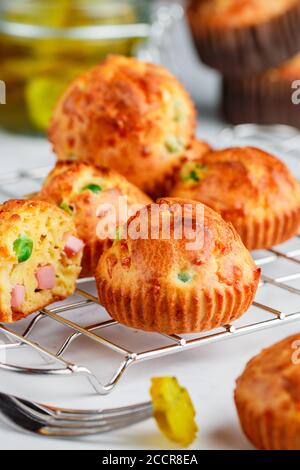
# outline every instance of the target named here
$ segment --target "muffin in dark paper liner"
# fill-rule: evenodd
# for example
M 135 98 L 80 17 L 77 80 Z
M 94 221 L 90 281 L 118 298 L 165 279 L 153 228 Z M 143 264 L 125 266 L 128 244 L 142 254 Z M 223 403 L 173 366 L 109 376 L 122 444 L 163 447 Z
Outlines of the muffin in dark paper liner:
M 239 76 L 256 75 L 289 59 L 300 50 L 300 0 L 278 0 L 274 1 L 256 0 L 230 0 L 225 2 L 221 0 L 190 0 L 187 11 L 189 21 L 196 46 L 203 62 L 221 72 L 226 76 Z
M 300 79 L 300 53 L 291 60 L 276 68 L 271 69 L 264 73 L 256 77 L 244 78 L 224 78 L 223 83 L 223 88 L 222 111 L 225 119 L 234 124 L 247 123 L 270 124 L 285 124 L 300 128 L 300 97 L 299 84 L 294 82 Z

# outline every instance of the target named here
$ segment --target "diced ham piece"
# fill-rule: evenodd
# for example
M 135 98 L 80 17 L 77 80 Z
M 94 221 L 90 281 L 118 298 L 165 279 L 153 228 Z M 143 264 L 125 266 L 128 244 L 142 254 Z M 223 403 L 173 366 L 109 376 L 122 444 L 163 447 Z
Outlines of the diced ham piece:
M 36 276 L 38 283 L 38 289 L 44 290 L 45 289 L 51 289 L 55 287 L 55 270 L 53 266 L 51 265 L 46 265 L 48 266 L 44 266 L 37 269 Z
M 17 309 L 21 307 L 24 301 L 25 297 L 25 287 L 22 285 L 18 284 L 14 287 L 13 288 L 11 294 L 11 307 Z
M 74 256 L 83 250 L 84 246 L 84 245 L 83 241 L 78 238 L 74 236 L 71 235 L 66 239 L 66 243 L 64 247 L 64 250 L 67 256 L 70 257 Z

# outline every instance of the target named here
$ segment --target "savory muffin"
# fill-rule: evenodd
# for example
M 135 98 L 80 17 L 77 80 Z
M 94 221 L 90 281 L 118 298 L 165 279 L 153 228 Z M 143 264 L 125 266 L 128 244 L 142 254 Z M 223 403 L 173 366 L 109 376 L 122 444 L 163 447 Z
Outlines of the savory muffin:
M 183 167 L 181 173 L 181 180 L 173 189 L 170 194 L 173 197 L 188 198 L 200 201 L 220 213 L 225 220 L 232 223 L 240 235 L 244 243 L 249 250 L 269 248 L 283 242 L 296 235 L 300 225 L 300 186 L 283 162 L 271 155 L 259 149 L 250 147 L 243 148 L 231 148 L 209 153 L 197 162 L 192 162 Z
M 300 0 L 278 0 L 274 1 L 258 0 L 189 0 L 188 16 L 197 49 L 202 60 L 207 64 L 220 71 L 227 76 L 245 76 L 258 74 L 271 67 L 278 65 L 290 58 L 300 50 Z
M 190 162 L 201 159 L 204 155 L 213 150 L 211 146 L 206 141 L 194 138 L 183 156 L 179 159 L 177 164 L 174 168 L 174 171 L 164 179 L 160 187 L 161 188 L 157 187 L 158 191 L 157 192 L 164 195 L 169 194 L 172 189 L 179 179 L 183 166 Z
M 53 302 L 66 298 L 74 292 L 77 278 L 81 270 L 81 262 L 83 242 L 78 238 L 72 218 L 60 209 L 46 202 L 36 201 L 12 200 L 0 205 L 0 322 L 13 322 L 48 305 Z
M 75 80 L 69 87 L 58 103 L 54 111 L 50 128 L 49 136 L 58 159 L 63 160 L 77 159 L 96 163 L 116 170 L 137 186 L 152 195 L 156 195 L 166 177 L 172 174 L 179 160 L 185 153 L 194 135 L 195 121 L 195 109 L 187 93 L 178 81 L 165 69 L 157 65 L 145 63 L 133 58 L 118 56 L 110 56 L 104 63 L 90 70 Z
M 139 209 L 143 206 L 152 202 L 150 198 L 120 175 L 112 170 L 81 162 L 62 161 L 58 163 L 48 176 L 37 198 L 51 202 L 62 208 L 73 217 L 79 237 L 85 243 L 82 261 L 82 277 L 93 276 L 100 256 L 104 250 L 112 244 L 112 237 L 116 237 L 116 227 L 123 223 Z M 112 225 L 104 232 L 100 233 L 100 224 L 104 230 L 107 223 Z
M 146 206 L 127 222 L 118 240 L 101 256 L 96 272 L 96 280 L 100 302 L 114 319 L 128 326 L 142 330 L 173 334 L 189 333 L 212 329 L 228 323 L 240 317 L 248 308 L 252 302 L 259 282 L 260 272 L 232 226 L 228 224 L 213 210 L 195 201 L 176 199 L 159 199 L 156 204 Z
M 300 362 L 299 358 L 300 334 L 296 334 L 264 350 L 249 362 L 241 376 L 237 381 L 235 393 L 235 401 L 242 428 L 249 439 L 258 448 L 264 450 L 300 450 L 300 423 L 299 414 L 300 392 Z
M 272 124 L 285 124 L 300 128 L 300 115 L 299 111 L 300 97 L 299 81 L 300 79 L 300 54 L 297 54 L 294 58 L 275 68 L 270 69 L 260 75 L 251 77 L 231 78 L 224 78 L 223 83 L 223 105 L 222 103 L 224 117 L 230 122 L 234 124 L 247 123 Z

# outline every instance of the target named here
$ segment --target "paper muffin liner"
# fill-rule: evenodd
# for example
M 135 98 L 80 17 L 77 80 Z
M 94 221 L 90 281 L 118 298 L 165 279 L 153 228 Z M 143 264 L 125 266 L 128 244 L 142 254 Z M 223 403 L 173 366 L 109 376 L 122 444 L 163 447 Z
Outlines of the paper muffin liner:
M 198 32 L 196 27 L 192 27 L 192 31 L 196 47 L 203 62 L 212 67 L 220 71 L 223 75 L 231 77 L 235 76 L 256 75 L 287 60 L 294 55 L 300 50 L 300 2 L 298 4 L 279 16 L 266 22 L 249 27 L 231 29 L 209 30 L 204 31 L 203 29 Z M 193 15 L 192 7 L 189 12 L 189 16 Z
M 233 124 L 251 123 L 264 124 L 285 124 L 300 128 L 300 117 L 299 106 L 293 103 L 292 98 L 293 91 L 291 82 L 286 80 L 278 80 L 274 81 L 263 75 L 256 78 L 234 79 L 224 78 L 223 83 L 222 112 L 226 120 Z
M 235 402 L 241 427 L 243 431 L 249 440 L 255 447 L 261 450 L 300 450 L 299 439 L 299 424 L 297 417 L 294 421 L 292 416 L 283 416 L 274 412 L 270 411 L 262 413 L 255 409 L 252 403 L 239 398 L 237 391 L 235 391 Z
M 256 278 L 250 285 L 245 285 L 240 288 L 229 286 L 209 291 L 202 291 L 196 288 L 186 290 L 173 288 L 167 290 L 154 286 L 147 288 L 134 285 L 129 290 L 125 287 L 117 289 L 104 279 L 96 277 L 100 303 L 104 306 L 112 318 L 125 325 L 137 329 L 168 334 L 184 334 L 210 330 L 223 326 L 240 317 L 247 311 L 251 304 L 255 295 L 259 279 L 259 269 Z
M 280 244 L 290 239 L 297 234 L 300 227 L 300 207 L 279 215 L 275 214 L 264 221 L 259 221 L 254 218 L 241 219 L 235 222 L 234 225 L 242 240 L 246 247 L 250 250 L 267 249 Z

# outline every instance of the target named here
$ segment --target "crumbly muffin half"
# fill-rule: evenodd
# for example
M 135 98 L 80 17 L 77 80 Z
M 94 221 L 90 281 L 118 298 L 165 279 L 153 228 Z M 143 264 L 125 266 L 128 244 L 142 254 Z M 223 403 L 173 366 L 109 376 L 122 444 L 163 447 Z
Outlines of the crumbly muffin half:
M 300 224 L 300 189 L 299 184 L 282 161 L 264 151 L 251 147 L 231 148 L 209 153 L 197 162 L 188 163 L 182 170 L 181 179 L 169 194 L 173 197 L 189 198 L 202 202 L 218 212 L 227 221 L 232 223 L 240 235 L 244 243 L 249 250 L 266 249 L 290 239 L 298 232 Z
M 148 205 L 128 221 L 126 227 L 127 233 L 101 256 L 96 272 L 96 280 L 100 302 L 114 319 L 128 326 L 143 330 L 172 334 L 190 333 L 213 329 L 236 319 L 246 312 L 253 300 L 259 282 L 260 272 L 233 227 L 225 222 L 216 212 L 205 206 L 189 200 L 171 199 L 160 199 L 157 206 Z M 179 233 L 178 217 L 183 216 L 184 229 Z M 159 217 L 153 215 L 153 211 L 159 207 Z M 170 232 L 166 232 L 165 224 L 170 227 Z M 136 230 L 140 231 L 140 236 L 136 235 Z
M 246 123 L 271 124 L 284 124 L 300 128 L 299 98 L 300 60 L 300 54 L 298 54 L 290 60 L 257 76 L 234 78 L 224 78 L 223 83 L 222 111 L 226 120 L 234 124 Z
M 264 350 L 250 361 L 237 381 L 235 392 L 235 401 L 242 428 L 248 438 L 259 450 L 300 450 L 300 423 L 299 414 L 300 392 L 300 362 L 299 358 L 300 334 L 296 334 Z
M 195 110 L 192 101 L 180 83 L 164 68 L 157 65 L 145 63 L 136 59 L 119 56 L 111 56 L 102 64 L 95 67 L 76 79 L 69 87 L 58 103 L 54 111 L 50 128 L 49 136 L 58 159 L 63 160 L 78 159 L 95 163 L 115 169 L 138 187 L 147 192 L 152 196 L 157 196 L 165 179 L 171 176 L 179 160 L 185 153 L 194 135 L 195 125 Z
M 83 244 L 77 235 L 73 221 L 65 212 L 54 206 L 42 201 L 34 201 L 12 200 L 0 205 L 0 322 L 12 322 L 28 315 L 56 301 L 66 298 L 74 292 L 76 280 L 79 275 Z
M 300 0 L 278 0 L 274 1 L 258 0 L 190 0 L 188 7 L 188 16 L 197 49 L 202 60 L 207 64 L 220 71 L 228 77 L 257 75 L 271 67 L 276 66 L 287 60 L 300 50 Z
M 99 259 L 104 250 L 112 244 L 113 238 L 117 235 L 116 230 L 118 226 L 122 224 L 139 209 L 143 206 L 150 203 L 151 199 L 122 176 L 112 170 L 98 167 L 92 164 L 76 161 L 63 161 L 57 163 L 46 179 L 37 198 L 53 203 L 60 207 L 73 217 L 79 237 L 85 244 L 83 253 L 81 278 L 93 276 Z M 113 210 L 115 210 L 115 231 L 106 237 L 97 229 L 102 225 L 109 222 L 114 223 L 114 215 Z

